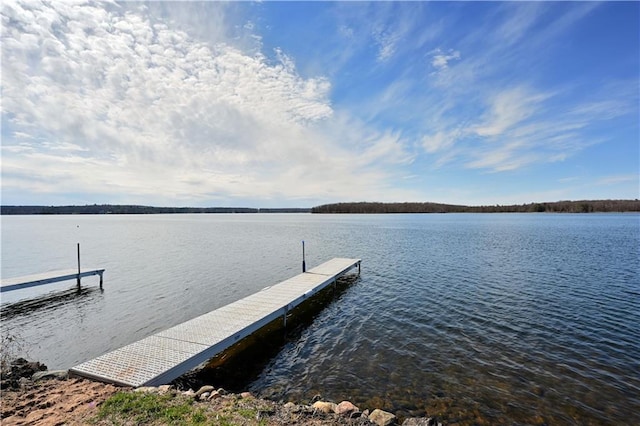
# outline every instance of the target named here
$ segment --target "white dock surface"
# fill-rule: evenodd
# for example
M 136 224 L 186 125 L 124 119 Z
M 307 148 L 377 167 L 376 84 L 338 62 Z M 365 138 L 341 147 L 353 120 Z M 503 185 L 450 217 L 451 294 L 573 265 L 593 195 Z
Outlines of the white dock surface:
M 2 279 L 0 282 L 0 292 L 4 292 L 26 288 L 57 282 L 76 279 L 78 278 L 78 269 L 68 269 L 66 270 L 60 270 L 18 277 Z M 80 273 L 80 278 L 95 275 L 100 275 L 100 278 L 106 269 L 83 269 Z
M 289 311 L 335 281 L 339 277 L 353 268 L 360 265 L 361 259 L 335 258 L 315 268 L 213 311 L 78 365 L 69 370 L 74 374 L 107 382 L 136 387 L 141 386 L 155 386 L 167 383 L 196 367 L 274 320 L 285 315 Z

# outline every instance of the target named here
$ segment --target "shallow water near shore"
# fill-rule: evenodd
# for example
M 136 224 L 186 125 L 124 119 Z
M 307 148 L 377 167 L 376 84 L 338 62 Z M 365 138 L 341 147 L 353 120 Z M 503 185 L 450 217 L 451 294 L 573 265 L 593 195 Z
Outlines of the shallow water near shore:
M 2 294 L 2 332 L 19 335 L 31 358 L 44 362 L 51 369 L 66 368 L 232 302 L 300 272 L 302 239 L 306 241 L 307 265 L 312 267 L 333 257 L 362 257 L 362 274 L 291 338 L 283 340 L 257 374 L 244 379 L 249 390 L 273 399 L 308 400 L 317 394 L 336 400 L 348 399 L 360 406 L 384 408 L 404 416 L 429 414 L 463 424 L 640 424 L 640 331 L 640 214 L 479 214 L 379 215 L 241 214 L 233 215 L 69 216 L 2 216 L 2 277 L 8 277 L 75 267 L 76 241 L 81 243 L 83 265 L 106 268 L 104 292 L 97 291 L 97 278 L 82 279 L 87 289 L 78 298 L 64 294 L 52 303 L 10 311 L 19 298 L 37 297 L 52 289 L 69 290 L 75 282 Z

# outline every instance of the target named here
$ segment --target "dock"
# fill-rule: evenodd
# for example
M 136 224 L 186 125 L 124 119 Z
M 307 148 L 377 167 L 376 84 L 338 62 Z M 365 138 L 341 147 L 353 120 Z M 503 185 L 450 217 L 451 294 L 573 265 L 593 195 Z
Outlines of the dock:
M 76 280 L 79 288 L 80 285 L 80 279 L 88 276 L 99 275 L 100 279 L 100 288 L 103 289 L 103 276 L 105 269 L 90 269 L 81 271 L 74 269 L 61 270 L 19 277 L 3 279 L 0 282 L 0 292 L 5 292 L 28 288 L 58 282 L 70 280 Z
M 212 358 L 237 342 L 257 331 L 278 318 L 284 318 L 285 324 L 288 312 L 337 280 L 341 276 L 356 267 L 360 273 L 361 259 L 334 258 L 312 269 L 225 306 L 163 331 L 83 363 L 70 369 L 70 374 L 126 386 L 156 386 L 168 383 Z

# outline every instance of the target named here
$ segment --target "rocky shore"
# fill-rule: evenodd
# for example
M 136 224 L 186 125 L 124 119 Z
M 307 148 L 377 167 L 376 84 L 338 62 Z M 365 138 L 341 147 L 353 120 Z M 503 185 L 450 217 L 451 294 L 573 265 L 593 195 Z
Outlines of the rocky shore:
M 335 402 L 324 400 L 318 396 L 308 404 L 284 403 L 257 398 L 248 392 L 230 393 L 210 385 L 202 386 L 198 389 L 180 390 L 170 385 L 156 387 L 124 388 L 79 378 L 70 378 L 66 371 L 49 371 L 41 364 L 19 359 L 12 362 L 2 375 L 2 394 L 0 410 L 0 422 L 4 425 L 78 425 L 90 423 L 99 425 L 116 424 L 134 424 L 140 422 L 132 408 L 120 409 L 115 401 L 120 397 L 133 401 L 151 398 L 167 407 L 167 413 L 171 407 L 190 407 L 184 413 L 185 419 L 175 419 L 184 424 L 204 424 L 259 425 L 367 425 L 442 426 L 435 418 L 410 418 L 399 421 L 394 414 L 372 407 L 360 408 L 348 401 Z M 149 420 L 148 424 L 165 424 L 170 422 L 159 418 Z M 116 407 L 115 411 L 101 410 L 107 406 Z

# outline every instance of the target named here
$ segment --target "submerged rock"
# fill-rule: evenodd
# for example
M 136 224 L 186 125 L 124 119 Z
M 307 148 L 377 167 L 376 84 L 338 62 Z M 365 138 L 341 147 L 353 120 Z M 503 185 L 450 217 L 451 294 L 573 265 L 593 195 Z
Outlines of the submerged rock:
M 62 380 L 68 378 L 68 370 L 50 370 L 52 371 L 46 370 L 48 371 L 41 371 L 37 372 L 33 375 L 31 379 L 35 381 L 46 379 L 57 379 Z
M 405 420 L 402 424 L 402 426 L 442 426 L 442 423 L 438 422 L 436 418 L 430 417 L 428 418 L 409 418 Z

